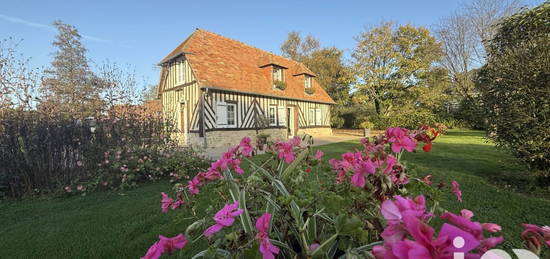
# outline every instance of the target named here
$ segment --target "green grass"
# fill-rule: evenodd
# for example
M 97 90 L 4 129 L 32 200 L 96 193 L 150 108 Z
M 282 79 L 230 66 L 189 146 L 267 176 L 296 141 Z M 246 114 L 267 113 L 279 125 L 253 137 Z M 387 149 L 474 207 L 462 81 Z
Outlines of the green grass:
M 184 213 L 174 213 L 162 214 L 159 207 L 160 192 L 171 190 L 171 184 L 166 182 L 147 184 L 134 190 L 121 193 L 110 192 L 96 193 L 82 197 L 39 199 L 0 203 L 0 258 L 137 258 L 143 255 L 150 244 L 157 239 L 158 234 L 170 236 L 183 232 L 190 221 Z M 550 224 L 550 200 L 535 197 L 536 195 L 515 192 L 510 188 L 504 188 L 497 179 L 529 179 L 525 175 L 525 168 L 515 164 L 513 158 L 507 154 L 496 150 L 492 144 L 484 142 L 482 132 L 470 131 L 451 131 L 434 145 L 432 152 L 427 153 L 421 152 L 406 155 L 403 160 L 421 176 L 432 173 L 435 182 L 457 180 L 462 186 L 464 202 L 460 204 L 452 194 L 447 193 L 442 205 L 447 209 L 456 212 L 463 208 L 471 209 L 476 215 L 474 219 L 483 222 L 493 222 L 502 225 L 507 239 L 506 247 L 519 247 L 520 224 L 526 222 L 537 224 Z M 343 153 L 359 147 L 357 143 L 345 142 L 320 147 L 326 154 L 326 159 L 338 156 Z M 184 249 L 187 255 L 197 252 L 206 246 L 200 241 Z M 203 194 L 199 195 L 206 209 L 208 199 L 215 198 Z M 491 183 L 499 182 L 499 188 Z

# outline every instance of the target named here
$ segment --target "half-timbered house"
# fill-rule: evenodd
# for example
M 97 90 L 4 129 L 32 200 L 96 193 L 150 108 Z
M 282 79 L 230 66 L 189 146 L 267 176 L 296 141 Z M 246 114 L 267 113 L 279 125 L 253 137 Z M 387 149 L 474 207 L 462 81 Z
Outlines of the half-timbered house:
M 315 80 L 316 75 L 301 63 L 294 61 L 202 29 L 198 29 L 160 62 L 161 72 L 158 92 L 163 108 L 163 116 L 175 123 L 181 143 L 211 148 L 222 147 L 236 144 L 244 136 L 254 137 L 259 133 L 269 134 L 272 139 L 283 139 L 298 135 L 308 134 L 314 136 L 331 135 L 330 120 L 330 107 L 334 102 Z

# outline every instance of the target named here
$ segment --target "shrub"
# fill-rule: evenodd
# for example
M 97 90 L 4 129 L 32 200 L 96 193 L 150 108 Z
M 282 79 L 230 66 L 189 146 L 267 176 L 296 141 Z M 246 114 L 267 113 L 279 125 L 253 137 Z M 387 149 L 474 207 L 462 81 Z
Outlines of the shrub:
M 422 110 L 418 110 L 416 111 L 406 111 L 390 116 L 382 116 L 378 115 L 368 117 L 368 120 L 374 124 L 374 129 L 381 130 L 391 127 L 396 127 L 415 128 L 419 125 L 426 124 L 433 125 L 438 122 L 436 116 L 432 113 L 428 111 Z
M 171 146 L 172 142 L 168 136 L 170 127 L 159 118 L 129 111 L 124 114 L 106 115 L 93 120 L 85 120 L 56 115 L 48 115 L 33 111 L 3 110 L 0 121 L 0 196 L 18 197 L 40 193 L 47 193 L 67 187 L 72 192 L 76 187 L 93 189 L 106 182 L 108 187 L 115 188 L 122 182 L 122 176 L 106 169 L 103 164 L 106 160 L 115 161 L 111 156 L 119 151 L 124 162 L 116 165 L 118 169 L 125 165 L 138 173 L 125 176 L 131 178 L 127 182 L 131 185 L 146 179 L 150 173 L 156 180 L 155 168 L 161 167 L 161 172 L 168 173 L 172 170 L 180 172 L 184 163 L 162 158 L 162 151 Z M 187 150 L 178 157 L 186 162 L 193 158 L 204 161 L 191 150 Z M 142 164 L 140 160 L 144 157 L 149 157 Z M 175 155 L 176 149 L 168 152 Z
M 68 185 L 71 190 L 75 190 L 75 186 L 85 186 L 86 190 L 105 189 L 111 189 L 122 190 L 134 187 L 143 182 L 170 178 L 173 182 L 182 179 L 188 179 L 190 175 L 199 170 L 203 170 L 208 167 L 208 160 L 198 155 L 196 151 L 188 147 L 180 147 L 169 144 L 163 146 L 145 147 L 127 147 L 117 148 L 104 152 L 104 160 L 98 163 L 98 168 L 96 173 L 87 179 L 75 179 L 72 185 Z
M 547 2 L 531 10 L 525 10 L 504 20 L 500 25 L 497 33 L 489 45 L 487 64 L 481 68 L 477 76 L 476 83 L 481 93 L 488 123 L 488 136 L 495 141 L 498 146 L 508 149 L 520 160 L 539 173 L 544 178 L 545 186 L 550 182 L 550 116 L 550 67 L 550 40 L 548 36 L 550 32 L 550 3 Z

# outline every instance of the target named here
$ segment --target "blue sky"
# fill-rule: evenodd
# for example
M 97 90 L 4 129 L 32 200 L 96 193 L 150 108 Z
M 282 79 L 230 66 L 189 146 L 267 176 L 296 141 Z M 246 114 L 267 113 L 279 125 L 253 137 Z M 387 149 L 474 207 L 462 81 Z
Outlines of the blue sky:
M 295 30 L 305 34 L 309 33 L 319 38 L 323 46 L 335 46 L 349 51 L 356 45 L 353 37 L 361 32 L 365 25 L 374 25 L 387 20 L 425 26 L 431 26 L 444 16 L 448 15 L 458 8 L 460 2 L 456 0 L 420 0 L 308 1 L 173 1 L 119 1 L 115 0 L 77 1 L 30 1 L 2 0 L 0 11 L 0 39 L 11 37 L 23 40 L 19 50 L 32 59 L 35 66 L 47 66 L 51 60 L 52 42 L 56 32 L 49 25 L 57 19 L 75 26 L 84 37 L 83 42 L 88 51 L 88 56 L 98 64 L 107 59 L 135 67 L 139 79 L 155 84 L 158 80 L 158 71 L 154 65 L 198 27 L 230 37 L 260 48 L 277 53 L 288 32 Z

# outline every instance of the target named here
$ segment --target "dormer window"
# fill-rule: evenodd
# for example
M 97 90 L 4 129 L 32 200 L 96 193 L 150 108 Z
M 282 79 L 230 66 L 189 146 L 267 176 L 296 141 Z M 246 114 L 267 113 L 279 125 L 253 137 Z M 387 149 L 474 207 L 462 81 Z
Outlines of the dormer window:
M 283 68 L 277 66 L 273 66 L 273 81 L 283 81 Z
M 311 76 L 307 75 L 303 75 L 305 76 L 304 79 L 304 85 L 306 89 L 309 88 L 313 87 L 312 86 L 312 81 Z
M 286 89 L 286 85 L 284 81 L 284 76 L 283 67 L 273 65 L 273 77 L 272 75 L 273 81 L 273 87 L 276 89 L 280 90 L 284 90 Z

